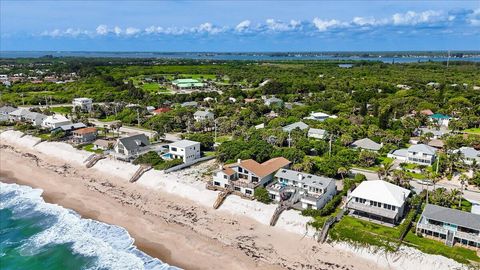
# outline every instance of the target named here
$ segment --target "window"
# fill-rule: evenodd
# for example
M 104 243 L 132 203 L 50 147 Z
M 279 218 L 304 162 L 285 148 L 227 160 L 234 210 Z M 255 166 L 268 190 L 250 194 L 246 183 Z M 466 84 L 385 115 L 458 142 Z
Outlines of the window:
M 220 186 L 220 183 L 216 181 L 214 181 L 214 185 L 216 186 Z
M 243 170 L 240 166 L 238 169 L 238 172 L 243 172 Z
M 392 209 L 391 210 L 395 211 L 396 209 L 396 207 L 395 206 L 391 206 Z
M 236 186 L 235 188 L 234 186 L 234 190 L 237 191 L 241 191 L 241 188 Z
M 247 195 L 251 195 L 252 193 L 252 191 L 248 189 L 246 189 L 245 192 Z
M 224 179 L 228 179 L 227 175 L 224 175 Z
M 252 182 L 254 183 L 258 183 L 258 177 L 252 177 Z

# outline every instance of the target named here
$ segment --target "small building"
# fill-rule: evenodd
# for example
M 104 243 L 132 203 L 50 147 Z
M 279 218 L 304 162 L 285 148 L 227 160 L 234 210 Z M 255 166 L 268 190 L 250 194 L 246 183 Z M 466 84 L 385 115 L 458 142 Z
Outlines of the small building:
M 32 125 L 37 127 L 41 126 L 43 122 L 47 117 L 47 115 L 35 112 L 29 112 L 23 116 L 23 121 L 27 122 Z
M 87 126 L 83 123 L 79 122 L 80 123 L 75 123 L 64 125 L 52 130 L 53 131 L 57 130 L 61 130 L 67 134 L 67 135 L 71 134 L 74 130 L 78 130 L 79 129 L 84 128 Z
M 156 115 L 157 115 L 171 111 L 171 108 L 167 107 L 161 107 L 163 108 L 158 108 L 152 111 L 153 114 Z
M 326 203 L 331 200 L 336 193 L 335 179 L 309 174 L 287 169 L 279 169 L 275 175 L 275 182 L 267 186 L 267 190 L 272 200 L 279 202 L 282 200 L 282 196 L 288 192 L 290 196 L 294 196 L 295 202 L 293 203 L 301 202 L 301 209 L 322 209 Z
M 205 87 L 207 85 L 206 84 L 196 79 L 177 79 L 173 81 L 172 80 L 172 85 L 174 88 L 183 90 L 186 89 L 201 89 Z
M 8 119 L 8 115 L 14 111 L 18 109 L 15 108 L 10 106 L 4 106 L 0 107 L 0 115 L 2 116 L 6 116 L 7 120 Z
M 421 165 L 432 165 L 434 162 L 436 158 L 436 152 L 437 150 L 433 147 L 423 144 L 416 144 L 418 145 L 413 145 L 408 148 L 407 151 L 407 162 L 411 163 L 415 163 Z
M 354 141 L 351 145 L 352 148 L 366 150 L 376 152 L 380 150 L 383 146 L 382 144 L 379 144 L 368 138 L 365 138 L 361 139 Z
M 310 116 L 304 118 L 304 119 L 309 120 L 313 120 L 322 122 L 329 118 L 336 118 L 338 117 L 334 115 L 330 115 L 322 112 L 311 112 Z
M 87 98 L 83 97 L 81 98 L 74 98 L 72 102 L 72 103 L 74 110 L 78 109 L 81 111 L 83 111 L 90 112 L 92 108 L 93 102 L 91 98 Z
M 430 109 L 425 109 L 427 110 L 422 110 L 421 109 L 420 114 L 428 116 L 430 116 L 434 114 Z
M 205 111 L 199 110 L 194 113 L 194 117 L 195 121 L 199 122 L 209 120 L 213 120 L 214 118 L 214 114 L 211 112 L 207 110 Z
M 244 103 L 254 103 L 258 100 L 255 98 L 245 98 L 244 101 Z
M 451 119 L 451 117 L 450 116 L 438 113 L 436 113 L 434 114 L 429 116 L 429 120 L 441 126 L 443 126 L 448 127 L 449 123 L 449 122 Z
M 198 103 L 195 101 L 188 101 L 190 102 L 185 102 L 181 104 L 181 107 L 198 107 Z
M 347 209 L 349 209 L 353 215 L 391 224 L 398 224 L 404 216 L 406 207 L 407 199 L 410 194 L 410 190 L 400 187 L 382 180 L 373 180 L 371 181 L 364 181 L 347 196 Z
M 308 131 L 307 137 L 312 138 L 318 139 L 322 139 L 322 140 L 327 138 L 327 131 L 323 129 L 310 128 Z
M 98 131 L 97 132 L 97 128 L 93 127 L 88 127 L 79 129 L 73 131 L 73 140 L 78 143 L 84 143 L 93 141 L 96 139 Z
M 290 132 L 296 129 L 303 130 L 305 130 L 309 128 L 309 126 L 303 122 L 296 122 L 294 123 L 293 123 L 284 127 L 282 127 L 282 130 L 285 132 Z
M 25 116 L 31 112 L 27 109 L 23 108 L 19 108 L 15 110 L 10 112 L 8 115 L 11 122 L 21 122 L 25 120 Z
M 264 100 L 264 104 L 268 106 L 282 106 L 283 104 L 283 100 L 280 99 L 275 97 L 270 97 L 272 98 L 267 98 Z
M 200 142 L 193 141 L 189 140 L 181 140 L 168 145 L 169 150 L 168 153 L 162 155 L 163 158 L 170 159 L 182 159 L 185 164 L 188 164 L 193 162 L 197 159 L 201 157 L 201 149 Z
M 107 150 L 111 148 L 113 148 L 114 142 L 102 139 L 98 139 L 93 142 L 93 149 L 96 150 Z
M 260 123 L 262 124 L 255 125 L 255 129 L 261 129 L 265 128 L 265 124 L 264 123 Z
M 275 172 L 283 168 L 288 168 L 292 162 L 282 157 L 276 157 L 260 164 L 254 160 L 250 159 L 246 160 L 239 160 L 235 163 L 222 166 L 214 175 L 212 181 L 213 186 L 215 186 L 227 189 L 231 189 L 248 197 L 253 197 L 255 188 L 260 187 L 266 187 L 273 180 Z
M 442 126 L 439 128 L 434 128 L 424 127 L 416 128 L 413 133 L 415 137 L 416 136 L 421 136 L 430 133 L 432 134 L 432 138 L 435 139 L 439 139 L 446 135 L 450 133 L 450 130 Z
M 137 134 L 131 136 L 117 139 L 117 141 L 114 146 L 114 152 L 117 154 L 117 158 L 125 160 L 130 160 L 137 157 L 141 153 L 143 149 L 150 145 L 150 143 L 147 136 L 143 134 Z
M 42 123 L 42 127 L 49 129 L 53 129 L 57 128 L 61 126 L 67 125 L 71 125 L 72 123 L 69 119 L 64 116 L 57 114 L 53 114 L 55 115 L 48 116 L 44 119 Z
M 462 161 L 466 164 L 468 165 L 472 165 L 473 163 L 480 164 L 480 151 L 477 150 L 471 147 L 462 147 L 458 149 L 451 151 L 454 153 L 460 153 Z
M 480 248 L 480 215 L 435 205 L 427 204 L 424 209 L 422 214 L 417 224 L 416 229 L 417 234 L 418 234 L 437 239 L 443 242 L 448 246 L 453 246 L 456 244 L 475 249 Z

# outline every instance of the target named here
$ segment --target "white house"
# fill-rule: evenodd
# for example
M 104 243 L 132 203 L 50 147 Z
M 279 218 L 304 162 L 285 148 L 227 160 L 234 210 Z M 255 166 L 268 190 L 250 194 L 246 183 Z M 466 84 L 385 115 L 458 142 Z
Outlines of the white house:
M 30 111 L 24 108 L 19 108 L 17 109 L 8 113 L 9 119 L 12 122 L 17 122 L 24 121 L 24 117 L 29 113 L 30 113 Z
M 30 112 L 26 114 L 25 114 L 23 120 L 29 123 L 34 126 L 41 126 L 43 122 L 47 117 L 47 115 L 35 112 Z
M 44 119 L 42 123 L 42 127 L 50 129 L 54 129 L 64 125 L 68 125 L 73 123 L 70 120 L 64 116 L 57 114 L 53 114 L 55 115 L 48 116 Z
M 334 115 L 330 115 L 322 112 L 311 112 L 310 116 L 303 118 L 305 119 L 319 121 L 324 121 L 329 118 L 336 118 L 338 117 Z
M 351 212 L 351 214 L 383 222 L 394 224 L 398 224 L 401 220 L 405 213 L 407 199 L 410 194 L 410 190 L 400 187 L 382 180 L 373 180 L 371 181 L 364 181 L 350 193 L 347 196 L 347 207 Z
M 436 151 L 437 151 L 434 147 L 424 144 L 418 144 L 412 145 L 407 149 L 403 148 L 404 149 L 393 150 L 388 153 L 387 157 L 396 159 L 402 161 L 402 162 L 413 163 L 421 165 L 431 165 L 435 162 L 436 158 Z
M 476 164 L 480 164 L 480 151 L 477 150 L 471 147 L 462 147 L 458 149 L 451 151 L 454 153 L 460 153 L 461 155 L 461 157 L 464 163 L 468 165 L 472 165 L 475 161 Z
M 194 117 L 195 121 L 199 122 L 202 121 L 209 120 L 213 120 L 214 118 L 214 114 L 211 112 L 207 110 L 208 111 L 203 111 L 199 110 L 194 113 Z
M 82 111 L 87 111 L 87 112 L 91 111 L 93 102 L 91 98 L 74 98 L 72 102 L 74 109 L 79 109 Z
M 143 149 L 150 145 L 148 137 L 143 134 L 137 134 L 135 135 L 118 139 L 114 146 L 114 151 L 117 155 L 116 154 L 117 158 L 125 160 L 129 160 L 135 158 L 140 155 Z
M 215 186 L 227 189 L 231 189 L 244 195 L 249 197 L 253 196 L 255 188 L 260 187 L 264 187 L 272 181 L 276 171 L 283 168 L 288 168 L 291 163 L 290 161 L 282 157 L 277 157 L 262 163 L 261 164 L 251 159 L 245 160 L 239 160 L 235 163 L 222 166 L 213 176 L 212 185 Z
M 161 155 L 165 158 L 169 158 L 174 159 L 178 158 L 183 160 L 183 162 L 187 164 L 192 162 L 201 157 L 200 144 L 199 142 L 188 140 L 181 140 L 168 145 L 169 151 L 167 154 Z
M 271 199 L 278 202 L 282 200 L 282 195 L 286 194 L 287 192 L 291 194 L 290 196 L 294 196 L 295 203 L 301 201 L 301 209 L 321 209 L 336 193 L 336 187 L 334 179 L 295 171 L 287 169 L 279 169 L 275 175 L 275 182 L 267 186 L 267 190 L 269 193 Z

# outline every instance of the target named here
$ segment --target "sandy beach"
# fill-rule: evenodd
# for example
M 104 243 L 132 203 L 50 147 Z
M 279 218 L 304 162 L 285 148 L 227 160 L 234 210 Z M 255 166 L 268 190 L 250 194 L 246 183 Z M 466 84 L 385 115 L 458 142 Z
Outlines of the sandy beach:
M 197 181 L 198 173 L 195 168 L 176 174 L 162 174 L 151 170 L 134 185 L 126 180 L 135 170 L 134 165 L 124 164 L 126 173 L 122 176 L 123 164 L 104 159 L 89 170 L 80 162 L 89 155 L 56 143 L 39 143 L 35 137 L 26 138 L 9 131 L 10 140 L 3 132 L 0 143 L 0 174 L 2 182 L 13 182 L 43 189 L 45 201 L 75 210 L 84 217 L 123 227 L 135 238 L 135 245 L 148 254 L 170 264 L 187 269 L 367 269 L 412 269 L 416 265 L 433 262 L 426 269 L 454 269 L 448 266 L 457 264 L 445 258 L 413 252 L 411 257 L 394 256 L 394 260 L 378 254 L 371 254 L 363 250 L 355 251 L 344 245 L 319 244 L 310 237 L 311 231 L 305 231 L 305 219 L 297 221 L 297 212 L 287 212 L 276 228 L 264 224 L 263 220 L 268 221 L 270 208 L 263 208 L 258 203 L 231 196 L 219 210 L 211 209 L 211 196 L 217 194 L 204 189 L 204 183 Z M 175 190 L 188 192 L 175 195 Z

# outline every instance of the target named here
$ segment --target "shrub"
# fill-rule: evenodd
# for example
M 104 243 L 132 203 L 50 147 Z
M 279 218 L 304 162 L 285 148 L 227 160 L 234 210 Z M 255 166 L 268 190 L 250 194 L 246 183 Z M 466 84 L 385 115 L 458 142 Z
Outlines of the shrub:
M 157 165 L 164 162 L 164 161 L 157 153 L 153 151 L 150 151 L 146 153 L 141 155 L 138 157 L 133 161 L 133 164 L 147 164 L 153 166 Z
M 265 188 L 259 187 L 260 188 L 256 188 L 254 192 L 254 198 L 259 201 L 266 204 L 270 203 L 272 201 L 267 190 Z
M 153 167 L 157 170 L 165 170 L 178 165 L 182 164 L 184 162 L 180 159 L 172 159 L 174 160 L 165 161 Z
M 359 183 L 364 181 L 367 180 L 365 175 L 363 174 L 357 173 L 354 178 L 354 181 Z

